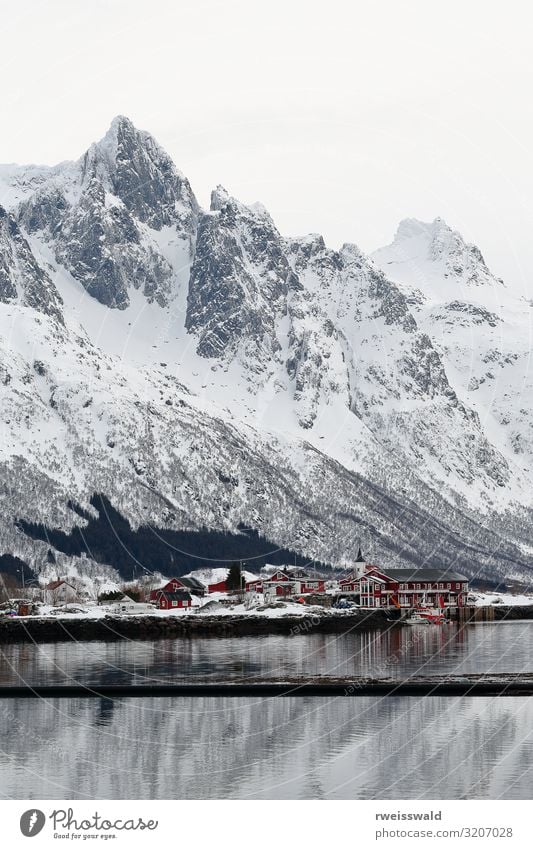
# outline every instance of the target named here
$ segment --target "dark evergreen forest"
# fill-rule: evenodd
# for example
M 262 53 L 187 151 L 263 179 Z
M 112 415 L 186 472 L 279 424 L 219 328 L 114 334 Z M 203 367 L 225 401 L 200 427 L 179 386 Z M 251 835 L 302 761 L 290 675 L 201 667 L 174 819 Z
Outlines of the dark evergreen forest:
M 93 560 L 115 567 L 124 579 L 137 578 L 145 569 L 151 571 L 157 570 L 166 575 L 179 576 L 195 569 L 228 565 L 233 561 L 244 561 L 250 571 L 258 571 L 266 562 L 275 565 L 291 564 L 305 567 L 309 562 L 289 549 L 280 548 L 273 542 L 248 529 L 240 528 L 238 533 L 226 533 L 205 529 L 197 531 L 174 531 L 144 525 L 134 531 L 128 522 L 103 495 L 94 495 L 90 502 L 99 513 L 96 519 L 75 504 L 69 504 L 70 508 L 88 522 L 84 527 L 76 527 L 69 533 L 40 524 L 19 520 L 16 525 L 29 537 L 47 542 L 51 548 L 69 555 L 86 555 Z

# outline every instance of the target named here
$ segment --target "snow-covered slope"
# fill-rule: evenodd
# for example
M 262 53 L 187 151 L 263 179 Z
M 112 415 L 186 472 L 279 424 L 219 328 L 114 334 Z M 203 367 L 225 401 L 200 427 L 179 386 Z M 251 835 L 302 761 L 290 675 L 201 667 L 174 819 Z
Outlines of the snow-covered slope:
M 533 305 L 490 273 L 477 246 L 465 244 L 461 236 L 438 218 L 430 224 L 409 220 L 401 222 L 393 243 L 374 254 L 374 260 L 403 291 L 419 326 L 425 330 L 440 354 L 452 386 L 464 403 L 477 413 L 484 431 L 513 469 L 513 477 L 520 472 L 530 473 L 533 459 L 533 424 L 530 413 L 533 402 L 533 374 L 531 355 Z
M 212 584 L 215 584 L 223 581 L 227 578 L 228 572 L 228 567 L 212 567 L 190 571 L 185 577 L 195 578 L 203 583 L 207 587 Z M 259 575 L 243 569 L 241 574 L 246 581 L 252 581 L 257 579 Z
M 480 254 L 442 224 L 401 226 L 401 240 L 409 245 L 411 267 L 417 267 L 421 250 L 426 258 L 421 278 L 416 278 L 390 247 L 370 261 L 354 244 L 330 251 L 319 236 L 284 239 L 262 205 L 245 206 L 220 187 L 213 192 L 210 211 L 200 210 L 187 181 L 149 134 L 135 129 L 126 118 L 115 118 L 108 133 L 77 161 L 50 168 L 7 166 L 0 168 L 0 253 L 0 433 L 1 550 L 18 554 L 39 568 L 48 545 L 23 533 L 20 521 L 69 530 L 87 521 L 72 502 L 94 516 L 91 495 L 101 493 L 135 527 L 236 530 L 242 525 L 255 529 L 273 543 L 338 566 L 351 563 L 359 538 L 384 562 L 442 564 L 488 575 L 528 576 L 533 527 L 529 509 L 532 464 L 528 445 L 518 462 L 511 437 L 478 387 L 492 383 L 480 363 L 497 342 L 483 343 L 475 389 L 465 375 L 466 338 L 480 327 L 511 335 L 503 355 L 513 367 L 529 347 L 518 302 L 507 300 L 505 318 L 478 298 L 487 291 L 507 292 L 486 268 Z M 517 393 L 507 408 L 520 417 Z M 512 339 L 514 315 L 520 340 Z M 455 293 L 441 295 L 443 281 Z

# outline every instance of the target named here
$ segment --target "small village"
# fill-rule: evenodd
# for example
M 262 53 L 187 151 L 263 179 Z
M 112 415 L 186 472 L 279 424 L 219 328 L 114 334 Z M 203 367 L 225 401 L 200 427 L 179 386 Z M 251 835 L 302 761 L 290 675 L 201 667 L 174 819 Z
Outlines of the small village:
M 388 569 L 366 562 L 360 548 L 352 568 L 332 575 L 299 567 L 264 567 L 260 574 L 251 573 L 242 563 L 235 563 L 226 568 L 192 571 L 187 575 L 168 578 L 145 575 L 141 580 L 120 586 L 108 584 L 100 589 L 96 597 L 75 579 L 60 576 L 44 584 L 21 587 L 18 596 L 9 598 L 0 608 L 0 615 L 22 617 L 103 616 L 156 615 L 160 616 L 202 614 L 224 616 L 235 612 L 261 616 L 303 615 L 311 609 L 330 615 L 361 611 L 382 611 L 387 617 L 412 623 L 423 622 L 439 622 L 457 617 L 460 610 L 473 603 L 467 577 L 457 572 L 427 568 L 417 569 Z

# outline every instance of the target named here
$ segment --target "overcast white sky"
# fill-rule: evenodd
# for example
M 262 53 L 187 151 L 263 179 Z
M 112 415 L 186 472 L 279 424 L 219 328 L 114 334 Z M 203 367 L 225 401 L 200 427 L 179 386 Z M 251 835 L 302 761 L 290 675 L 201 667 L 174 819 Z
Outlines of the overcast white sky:
M 211 188 L 219 182 L 244 202 L 262 200 L 287 236 L 320 231 L 332 247 L 353 240 L 368 252 L 390 241 L 401 217 L 431 219 L 439 214 L 481 248 L 494 271 L 533 292 L 533 210 L 532 23 L 527 2 L 403 2 L 399 0 L 272 0 L 260 3 L 253 0 L 106 0 L 18 0 L 17 4 L 0 0 L 2 28 L 2 89 L 0 161 L 52 163 L 79 156 L 90 142 L 102 136 L 114 114 L 127 114 L 137 126 L 151 131 L 189 178 L 202 205 L 207 205 Z

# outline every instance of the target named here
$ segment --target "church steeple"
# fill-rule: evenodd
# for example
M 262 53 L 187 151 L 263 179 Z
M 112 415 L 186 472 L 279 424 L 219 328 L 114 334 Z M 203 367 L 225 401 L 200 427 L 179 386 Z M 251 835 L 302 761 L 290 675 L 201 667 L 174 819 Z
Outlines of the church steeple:
M 359 547 L 357 555 L 355 562 L 355 573 L 358 578 L 362 577 L 364 575 L 366 568 L 366 563 L 365 559 L 362 554 L 361 547 Z

